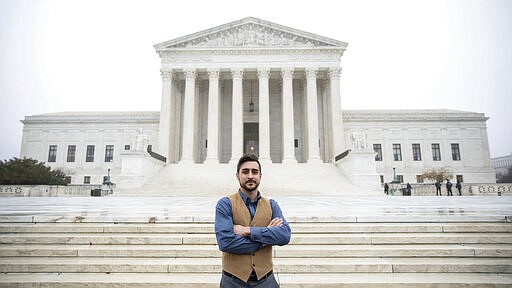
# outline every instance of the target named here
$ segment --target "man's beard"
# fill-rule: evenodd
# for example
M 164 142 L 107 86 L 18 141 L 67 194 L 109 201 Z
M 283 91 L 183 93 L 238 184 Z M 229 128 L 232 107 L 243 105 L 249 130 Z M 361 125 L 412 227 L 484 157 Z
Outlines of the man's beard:
M 249 183 L 254 183 L 254 187 L 252 188 L 248 187 L 245 183 L 240 183 L 241 187 L 248 192 L 252 192 L 256 190 L 257 190 L 257 189 L 259 185 L 260 184 L 255 181 L 253 181 Z M 246 183 L 248 183 L 247 181 Z

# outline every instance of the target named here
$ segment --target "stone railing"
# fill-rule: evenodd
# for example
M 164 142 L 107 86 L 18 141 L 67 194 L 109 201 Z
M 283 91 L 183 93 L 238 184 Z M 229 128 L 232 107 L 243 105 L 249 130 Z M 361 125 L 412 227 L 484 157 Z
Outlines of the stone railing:
M 474 195 L 482 195 L 505 196 L 512 196 L 512 183 L 490 183 L 486 184 L 478 183 L 462 183 L 462 187 L 461 191 L 463 196 Z M 436 192 L 435 187 L 433 183 L 429 183 L 421 184 L 415 183 L 417 184 L 411 184 L 412 188 L 411 192 L 411 196 L 435 196 Z M 405 182 L 400 184 L 389 185 L 394 188 L 394 195 L 403 196 L 402 192 L 406 187 Z M 446 187 L 446 183 L 443 183 L 441 187 L 441 195 L 447 195 Z M 458 195 L 458 191 L 455 186 L 456 183 L 453 183 L 452 192 L 454 196 Z
M 66 186 L 48 185 L 0 185 L 0 196 L 15 197 L 46 197 L 67 196 L 90 197 L 92 189 L 102 189 L 102 185 L 70 185 Z

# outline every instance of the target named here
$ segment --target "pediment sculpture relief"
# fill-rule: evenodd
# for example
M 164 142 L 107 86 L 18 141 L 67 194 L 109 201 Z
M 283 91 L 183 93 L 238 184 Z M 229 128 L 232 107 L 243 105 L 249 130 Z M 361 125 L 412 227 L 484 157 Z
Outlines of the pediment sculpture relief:
M 195 48 L 236 47 L 305 47 L 328 46 L 333 46 L 322 42 L 297 35 L 269 28 L 264 26 L 252 24 L 248 24 L 211 34 L 178 44 L 169 48 Z

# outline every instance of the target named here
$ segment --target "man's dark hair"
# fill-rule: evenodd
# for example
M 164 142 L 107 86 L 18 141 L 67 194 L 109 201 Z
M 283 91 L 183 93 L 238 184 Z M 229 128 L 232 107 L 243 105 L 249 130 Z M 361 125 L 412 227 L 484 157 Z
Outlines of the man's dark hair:
M 240 166 L 241 167 L 243 163 L 251 161 L 257 162 L 259 166 L 260 174 L 261 172 L 261 165 L 257 156 L 253 154 L 244 154 L 239 160 L 237 166 L 237 174 L 240 170 Z

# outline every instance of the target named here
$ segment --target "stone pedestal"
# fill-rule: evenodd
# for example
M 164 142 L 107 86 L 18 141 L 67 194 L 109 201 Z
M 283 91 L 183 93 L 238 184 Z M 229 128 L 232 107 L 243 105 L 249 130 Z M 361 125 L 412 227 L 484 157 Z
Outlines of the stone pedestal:
M 130 152 L 121 153 L 121 174 L 112 180 L 116 183 L 116 187 L 121 188 L 135 188 L 143 186 L 146 181 L 164 167 L 165 163 L 151 157 L 147 152 L 141 151 L 128 151 Z
M 353 184 L 364 189 L 373 190 L 380 190 L 380 180 L 378 174 L 376 173 L 375 152 L 367 149 L 357 149 L 352 151 L 345 157 L 334 163 Z

